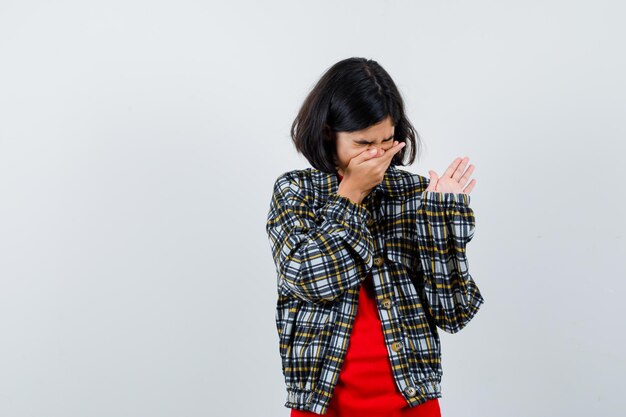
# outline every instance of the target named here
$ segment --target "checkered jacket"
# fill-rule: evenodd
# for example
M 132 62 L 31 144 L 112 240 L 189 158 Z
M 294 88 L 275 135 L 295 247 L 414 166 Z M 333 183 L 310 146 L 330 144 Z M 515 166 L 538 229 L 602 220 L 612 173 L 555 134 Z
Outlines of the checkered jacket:
M 437 328 L 453 334 L 464 328 L 477 312 L 484 300 L 468 269 L 466 245 L 473 238 L 475 221 L 468 194 L 425 191 L 430 179 L 389 165 L 383 179 L 359 205 L 338 194 L 338 176 L 310 168 L 285 172 L 275 181 L 266 226 L 277 275 L 277 306 L 275 318 L 279 339 L 279 348 L 287 393 L 285 407 L 325 414 L 342 366 L 355 316 L 361 282 L 371 272 L 383 331 L 395 383 L 411 408 L 441 395 L 440 383 L 442 375 L 440 343 Z

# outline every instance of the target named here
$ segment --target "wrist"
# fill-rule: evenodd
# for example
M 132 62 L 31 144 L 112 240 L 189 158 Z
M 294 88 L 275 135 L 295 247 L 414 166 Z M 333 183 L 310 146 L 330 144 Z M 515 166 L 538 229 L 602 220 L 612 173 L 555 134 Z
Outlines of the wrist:
M 351 188 L 348 184 L 344 184 L 343 180 L 338 189 L 337 194 L 343 196 L 347 198 L 353 202 L 359 204 L 361 204 L 365 196 L 365 194 L 359 190 Z

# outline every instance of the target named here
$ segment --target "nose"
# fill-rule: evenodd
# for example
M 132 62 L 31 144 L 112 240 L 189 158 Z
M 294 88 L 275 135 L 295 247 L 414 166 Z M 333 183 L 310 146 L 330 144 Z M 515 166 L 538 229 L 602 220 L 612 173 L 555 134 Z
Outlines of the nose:
M 371 145 L 369 149 L 376 149 L 380 154 L 380 149 L 385 150 L 389 148 L 386 146 L 385 145 L 387 144 L 378 144 L 376 145 Z

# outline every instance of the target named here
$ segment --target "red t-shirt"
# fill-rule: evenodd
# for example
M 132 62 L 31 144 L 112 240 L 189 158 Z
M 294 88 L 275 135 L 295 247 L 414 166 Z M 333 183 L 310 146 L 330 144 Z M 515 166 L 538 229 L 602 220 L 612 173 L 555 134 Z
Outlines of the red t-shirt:
M 382 330 L 371 272 L 361 284 L 356 316 L 343 365 L 325 417 L 442 417 L 437 397 L 415 407 L 409 407 L 395 383 Z M 307 411 L 291 409 L 291 417 L 315 417 L 320 415 Z M 344 177 L 338 174 L 339 182 Z

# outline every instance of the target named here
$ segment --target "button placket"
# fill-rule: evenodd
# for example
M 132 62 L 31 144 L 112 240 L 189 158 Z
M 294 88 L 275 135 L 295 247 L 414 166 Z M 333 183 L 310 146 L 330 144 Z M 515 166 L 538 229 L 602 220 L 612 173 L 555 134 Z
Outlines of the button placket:
M 382 250 L 386 247 L 386 235 L 383 229 L 379 229 L 380 223 L 380 217 L 384 215 L 384 207 L 379 210 L 368 210 L 370 214 L 368 224 L 376 246 Z M 373 257 L 373 265 L 378 269 L 374 274 L 374 282 L 378 289 L 381 284 L 381 278 L 389 273 L 384 266 L 388 261 L 384 252 L 381 252 Z M 379 304 L 385 313 L 392 322 L 396 322 L 398 319 L 395 311 L 393 307 L 393 300 L 390 294 L 381 299 L 379 291 Z M 401 353 L 405 348 L 405 343 L 397 339 L 393 341 L 389 340 L 392 336 L 390 335 L 385 335 L 385 340 L 388 345 L 391 341 L 390 347 L 392 352 L 397 355 L 401 355 Z M 401 331 L 393 337 L 398 338 L 402 338 L 405 332 Z M 389 290 L 382 289 L 380 290 L 388 292 Z M 399 378 L 399 375 L 395 375 L 395 378 Z

